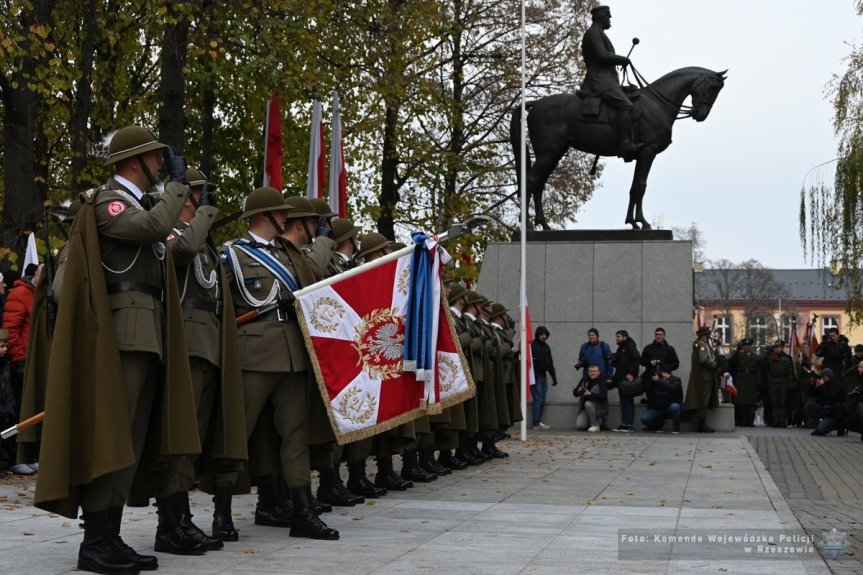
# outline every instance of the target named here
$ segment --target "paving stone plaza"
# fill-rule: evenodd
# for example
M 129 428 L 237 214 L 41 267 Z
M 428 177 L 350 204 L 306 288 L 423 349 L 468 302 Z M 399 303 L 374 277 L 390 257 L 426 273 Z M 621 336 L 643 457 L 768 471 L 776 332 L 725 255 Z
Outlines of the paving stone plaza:
M 858 481 L 863 467 L 863 444 L 858 437 L 810 437 L 807 430 L 752 429 L 723 434 L 593 434 L 532 430 L 526 443 L 510 439 L 500 443 L 512 456 L 482 465 L 352 508 L 338 508 L 324 517 L 329 525 L 340 530 L 342 539 L 334 543 L 287 537 L 287 530 L 253 525 L 254 496 L 235 497 L 234 518 L 241 540 L 201 557 L 159 556 L 161 574 L 273 573 L 396 574 L 416 573 L 515 574 L 613 573 L 800 574 L 863 572 L 857 531 L 863 518 L 863 489 Z M 45 513 L 29 505 L 35 483 L 32 479 L 8 476 L 0 484 L 0 555 L 5 575 L 73 573 L 82 532 L 77 522 Z M 156 521 L 155 508 L 126 508 L 123 538 L 140 552 L 152 552 Z M 734 534 L 797 536 L 799 555 L 778 554 L 790 546 L 778 541 L 746 552 L 741 544 L 723 543 L 716 537 Z M 807 530 L 819 547 L 822 533 L 835 527 L 847 543 L 835 559 L 799 542 Z M 206 495 L 193 492 L 192 509 L 197 523 L 208 530 L 212 505 Z M 702 536 L 702 543 L 654 543 L 652 536 Z M 652 534 L 644 544 L 622 542 L 622 538 Z

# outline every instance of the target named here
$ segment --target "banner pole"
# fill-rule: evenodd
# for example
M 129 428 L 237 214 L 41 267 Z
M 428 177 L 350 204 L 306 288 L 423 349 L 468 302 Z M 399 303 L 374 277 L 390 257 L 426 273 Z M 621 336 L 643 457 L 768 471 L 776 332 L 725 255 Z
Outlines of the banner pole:
M 525 101 L 526 81 L 525 67 L 526 63 L 526 20 L 525 1 L 521 0 L 521 97 L 520 106 L 521 110 L 520 135 L 520 161 L 519 170 L 521 219 L 520 224 L 520 309 L 520 358 L 520 382 L 522 382 L 521 399 L 522 418 L 521 425 L 521 441 L 527 441 L 527 388 L 528 384 L 527 371 L 527 355 L 530 351 L 527 345 L 526 312 L 526 236 L 527 214 L 526 171 L 526 105 Z

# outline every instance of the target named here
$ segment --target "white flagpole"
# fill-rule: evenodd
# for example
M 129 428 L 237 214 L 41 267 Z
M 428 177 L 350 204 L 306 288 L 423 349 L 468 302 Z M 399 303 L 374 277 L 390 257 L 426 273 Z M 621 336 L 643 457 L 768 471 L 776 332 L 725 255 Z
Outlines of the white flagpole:
M 527 370 L 527 355 L 530 351 L 527 345 L 526 314 L 526 235 L 527 213 L 526 174 L 526 106 L 525 102 L 526 80 L 525 68 L 526 64 L 526 20 L 525 1 L 521 0 L 521 91 L 520 162 L 519 169 L 521 217 L 520 225 L 521 229 L 520 246 L 520 291 L 522 304 L 520 311 L 520 350 L 520 381 L 523 388 L 521 392 L 521 407 L 522 411 L 521 432 L 521 441 L 527 441 L 527 391 L 528 387 Z

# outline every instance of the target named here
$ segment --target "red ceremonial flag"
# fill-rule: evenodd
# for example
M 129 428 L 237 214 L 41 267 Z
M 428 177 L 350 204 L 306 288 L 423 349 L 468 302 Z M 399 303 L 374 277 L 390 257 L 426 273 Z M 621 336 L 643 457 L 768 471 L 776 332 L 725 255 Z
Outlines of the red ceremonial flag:
M 704 308 L 699 306 L 695 308 L 695 330 L 697 330 L 705 325 Z
M 522 293 L 522 305 L 524 306 L 526 319 L 525 324 L 525 330 L 527 345 L 527 356 L 526 354 L 527 364 L 526 371 L 527 373 L 525 389 L 525 396 L 529 402 L 532 398 L 531 390 L 531 386 L 536 384 L 535 373 L 533 368 L 532 351 L 533 333 L 528 305 L 526 300 L 526 296 Z
M 271 187 L 281 191 L 283 187 L 282 174 L 282 160 L 283 152 L 279 98 L 274 92 L 267 104 L 265 127 L 263 185 Z
M 330 170 L 328 182 L 329 192 L 328 202 L 331 210 L 341 218 L 346 218 L 346 170 L 344 160 L 344 150 L 340 112 L 340 103 L 338 95 L 334 90 L 332 94 L 332 109 L 330 164 Z
M 336 278 L 329 284 L 297 297 L 300 323 L 312 361 L 317 382 L 339 445 L 365 438 L 463 401 L 476 393 L 444 299 L 437 290 L 437 311 L 433 316 L 439 324 L 427 333 L 435 333 L 433 388 L 430 393 L 426 382 L 417 378 L 417 373 L 405 370 L 404 351 L 413 249 L 405 248 L 401 256 L 388 261 L 374 262 Z
M 733 382 L 733 378 L 730 374 L 727 377 L 723 376 L 722 388 L 732 396 L 736 396 L 738 392 Z
M 324 134 L 324 128 L 322 121 L 321 103 L 315 99 L 313 106 L 310 137 L 310 143 L 307 182 L 307 197 L 311 199 L 323 197 L 323 190 L 325 174 Z

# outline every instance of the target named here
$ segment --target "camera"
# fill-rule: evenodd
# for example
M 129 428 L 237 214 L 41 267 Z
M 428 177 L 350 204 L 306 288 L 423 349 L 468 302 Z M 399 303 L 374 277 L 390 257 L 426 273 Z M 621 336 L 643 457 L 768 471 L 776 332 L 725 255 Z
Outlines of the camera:
M 582 360 L 577 363 L 574 366 L 575 369 L 582 369 L 586 367 L 587 366 L 587 362 L 583 360 Z

